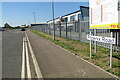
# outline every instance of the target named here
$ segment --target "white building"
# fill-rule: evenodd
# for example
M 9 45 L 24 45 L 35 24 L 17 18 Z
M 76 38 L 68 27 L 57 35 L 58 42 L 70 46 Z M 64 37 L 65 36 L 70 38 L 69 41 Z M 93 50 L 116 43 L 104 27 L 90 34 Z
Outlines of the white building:
M 81 14 L 80 10 L 78 11 L 76 11 L 65 15 L 61 17 L 55 18 L 55 26 L 56 30 L 59 30 L 59 24 L 61 24 L 62 31 L 63 29 L 64 31 L 66 27 L 66 23 L 67 21 L 67 26 L 68 28 L 72 27 L 72 29 L 74 24 L 72 23 L 78 22 L 81 16 Z M 50 21 L 47 21 L 48 24 L 52 29 L 53 27 L 52 23 L 53 25 L 53 20 L 49 20 Z M 74 28 L 74 30 L 75 30 L 75 29 Z
M 55 19 L 55 23 L 58 23 L 61 19 L 62 18 L 62 19 L 64 23 L 66 18 L 68 23 L 71 22 L 78 21 L 78 17 L 79 19 L 81 14 L 80 10 L 78 11 L 76 11 L 72 13 L 70 13 L 61 17 L 60 17 L 56 18 Z M 53 23 L 53 20 L 50 20 L 46 22 L 49 24 Z
M 57 18 L 55 18 L 54 22 L 55 20 L 55 26 L 56 30 L 59 30 L 60 29 L 60 25 L 58 24 L 62 24 L 61 25 L 62 30 L 66 30 L 66 25 L 67 27 L 68 32 L 70 29 L 70 31 L 79 32 L 80 28 L 79 29 L 80 25 L 79 24 L 80 20 L 90 21 L 89 20 L 89 7 L 81 6 L 80 5 L 80 10 L 67 14 Z M 47 22 L 49 26 L 49 27 L 53 29 L 53 25 L 51 24 L 53 24 L 53 20 L 51 20 L 47 21 Z M 81 26 L 86 26 L 84 24 Z M 88 27 L 89 26 L 85 27 L 88 28 Z M 67 22 L 67 26 L 66 24 Z

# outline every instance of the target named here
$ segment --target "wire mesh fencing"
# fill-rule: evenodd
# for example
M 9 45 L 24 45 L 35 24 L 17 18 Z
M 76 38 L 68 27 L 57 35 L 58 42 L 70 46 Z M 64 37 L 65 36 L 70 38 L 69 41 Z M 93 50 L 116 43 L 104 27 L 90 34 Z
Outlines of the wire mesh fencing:
M 89 40 L 87 40 L 87 36 L 91 30 L 92 35 L 106 37 L 111 37 L 111 30 L 109 29 L 95 29 L 97 30 L 93 29 L 89 29 L 89 20 L 84 21 L 82 20 L 78 20 L 80 21 L 70 22 L 66 22 L 56 23 L 55 26 L 55 36 L 62 37 L 67 39 L 76 40 L 86 43 L 89 43 Z M 52 24 L 42 25 L 38 25 L 29 27 L 34 30 L 38 31 L 51 35 L 53 35 L 54 31 L 53 24 L 51 23 Z M 117 52 L 120 52 L 120 30 L 114 30 L 113 33 L 113 38 L 117 39 L 116 40 L 116 42 L 113 46 L 113 50 Z M 106 43 L 98 42 L 96 42 L 96 45 L 99 46 L 110 49 L 110 44 Z M 95 42 L 93 40 L 92 42 L 93 46 Z

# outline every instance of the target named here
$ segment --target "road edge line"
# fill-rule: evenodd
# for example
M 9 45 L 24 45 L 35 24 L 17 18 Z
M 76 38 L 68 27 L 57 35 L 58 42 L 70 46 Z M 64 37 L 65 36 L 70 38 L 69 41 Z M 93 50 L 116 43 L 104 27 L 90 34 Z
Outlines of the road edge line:
M 30 43 L 27 33 L 25 31 L 26 38 L 28 42 L 28 44 L 30 51 L 33 62 L 37 76 L 38 79 L 41 79 L 39 78 L 43 79 L 43 77 L 40 69 L 38 63 L 34 54 L 34 52 Z
M 25 38 L 25 43 L 26 55 L 26 62 L 27 74 L 27 78 L 30 79 L 31 79 L 31 74 L 30 65 L 28 52 L 27 40 Z

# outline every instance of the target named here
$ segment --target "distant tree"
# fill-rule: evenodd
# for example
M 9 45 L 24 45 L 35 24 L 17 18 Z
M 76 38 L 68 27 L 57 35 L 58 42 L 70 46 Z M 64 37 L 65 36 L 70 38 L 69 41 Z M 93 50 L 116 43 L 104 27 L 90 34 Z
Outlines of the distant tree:
M 17 26 L 17 28 L 20 28 L 20 26 Z
M 20 26 L 26 26 L 26 24 L 22 25 Z
M 4 28 L 12 28 L 7 22 L 5 25 L 4 23 Z
M 20 27 L 21 26 L 18 26 L 14 27 L 14 29 L 19 29 Z

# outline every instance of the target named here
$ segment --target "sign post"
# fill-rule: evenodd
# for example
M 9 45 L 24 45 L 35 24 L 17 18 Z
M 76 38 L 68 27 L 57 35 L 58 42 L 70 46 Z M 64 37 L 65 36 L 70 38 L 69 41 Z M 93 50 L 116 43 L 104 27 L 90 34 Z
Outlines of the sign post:
M 90 59 L 92 56 L 92 46 L 91 41 L 95 41 L 96 43 L 96 41 L 105 43 L 109 43 L 110 45 L 110 68 L 112 68 L 112 44 L 115 44 L 115 40 L 116 42 L 115 38 L 111 38 L 113 37 L 113 32 L 111 32 L 111 37 L 107 37 L 95 36 L 91 35 L 91 31 L 90 30 L 90 35 L 87 35 L 87 40 L 90 40 Z
M 110 68 L 112 68 L 112 47 L 113 47 L 111 43 L 110 48 Z M 111 39 L 113 36 L 113 32 L 111 32 Z

